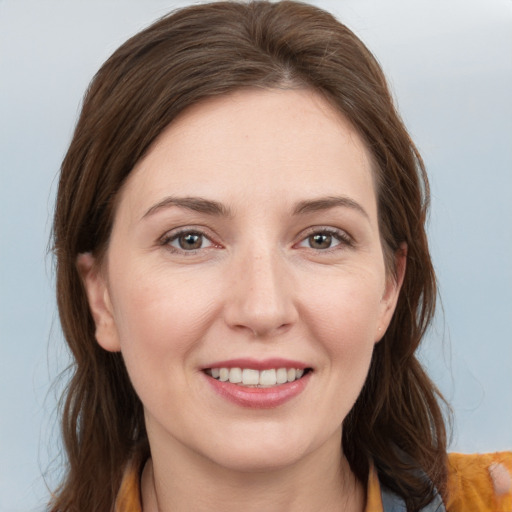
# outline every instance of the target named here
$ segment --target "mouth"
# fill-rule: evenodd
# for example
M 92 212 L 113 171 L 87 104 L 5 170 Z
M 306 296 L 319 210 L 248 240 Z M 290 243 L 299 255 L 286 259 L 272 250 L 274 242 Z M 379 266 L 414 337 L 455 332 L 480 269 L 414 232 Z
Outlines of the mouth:
M 313 370 L 309 368 L 282 367 L 259 370 L 253 368 L 231 367 L 215 367 L 203 369 L 204 373 L 210 377 L 219 381 L 234 384 L 241 387 L 252 388 L 269 388 L 279 386 L 297 381 L 303 378 Z
M 264 360 L 259 360 L 251 358 L 239 358 L 212 363 L 207 367 L 203 367 L 202 371 L 214 392 L 221 397 L 238 406 L 256 409 L 271 409 L 281 406 L 302 394 L 308 386 L 313 369 L 302 362 L 279 358 L 268 358 Z

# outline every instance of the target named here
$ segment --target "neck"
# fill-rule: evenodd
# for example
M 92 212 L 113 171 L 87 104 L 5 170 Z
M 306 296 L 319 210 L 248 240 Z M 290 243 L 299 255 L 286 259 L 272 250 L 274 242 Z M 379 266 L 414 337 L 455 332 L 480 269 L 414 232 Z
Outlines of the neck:
M 147 463 L 142 477 L 143 512 L 183 512 L 193 510 L 199 512 L 215 509 L 227 512 L 253 512 L 264 510 L 275 512 L 311 512 L 319 510 L 326 512 L 362 512 L 364 508 L 364 487 L 355 477 L 341 451 L 339 437 L 335 437 L 336 443 L 328 442 L 318 450 L 296 463 L 287 466 L 256 471 L 237 471 L 222 467 L 211 461 L 203 460 L 196 454 L 185 458 L 175 450 L 167 456 L 159 449 Z

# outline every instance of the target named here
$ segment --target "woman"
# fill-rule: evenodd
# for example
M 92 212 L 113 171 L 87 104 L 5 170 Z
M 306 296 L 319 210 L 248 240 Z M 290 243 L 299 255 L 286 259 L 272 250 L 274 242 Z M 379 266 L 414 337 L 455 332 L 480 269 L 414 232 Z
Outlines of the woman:
M 54 225 L 59 309 L 63 330 L 76 362 L 63 410 L 63 433 L 69 461 L 67 476 L 51 501 L 50 510 L 209 510 L 213 509 L 320 510 L 464 510 L 481 500 L 483 510 L 506 510 L 510 503 L 510 455 L 447 458 L 445 429 L 437 391 L 414 355 L 434 312 L 436 287 L 424 226 L 428 200 L 428 185 L 422 161 L 396 112 L 380 68 L 365 46 L 345 27 L 320 9 L 294 2 L 221 2 L 183 9 L 167 16 L 122 45 L 100 69 L 89 89 L 61 174 Z

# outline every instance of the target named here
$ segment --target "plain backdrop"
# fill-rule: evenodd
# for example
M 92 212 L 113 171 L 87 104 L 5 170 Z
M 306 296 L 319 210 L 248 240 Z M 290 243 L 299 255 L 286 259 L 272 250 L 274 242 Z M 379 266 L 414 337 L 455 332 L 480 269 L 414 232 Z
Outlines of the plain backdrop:
M 366 42 L 384 67 L 404 119 L 427 164 L 432 186 L 432 212 L 429 227 L 431 247 L 438 275 L 443 306 L 420 354 L 438 385 L 452 404 L 456 414 L 451 449 L 468 452 L 500 450 L 512 446 L 512 0 L 319 0 L 314 3 L 334 13 Z M 98 1 L 0 0 L 0 420 L 0 511 L 43 510 L 48 491 L 44 483 L 56 484 L 60 449 L 56 419 L 56 398 L 65 382 L 49 387 L 68 362 L 55 310 L 53 262 L 47 251 L 58 169 L 74 127 L 83 92 L 99 65 L 128 37 L 182 2 L 148 0 Z

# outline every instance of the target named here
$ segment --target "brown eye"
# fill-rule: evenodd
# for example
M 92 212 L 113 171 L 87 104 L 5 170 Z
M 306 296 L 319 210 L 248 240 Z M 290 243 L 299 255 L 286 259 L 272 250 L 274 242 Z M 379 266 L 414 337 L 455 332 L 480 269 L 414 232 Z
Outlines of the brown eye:
M 345 231 L 334 228 L 321 228 L 316 231 L 310 231 L 310 234 L 301 240 L 298 246 L 318 251 L 325 251 L 344 248 L 353 246 L 353 240 Z
M 327 249 L 331 247 L 332 243 L 332 235 L 324 233 L 318 233 L 308 237 L 309 246 L 314 249 Z
M 199 232 L 189 231 L 185 231 L 177 234 L 168 239 L 165 243 L 172 247 L 174 250 L 189 251 L 199 250 L 213 245 L 212 243 L 206 236 Z
M 181 249 L 188 250 L 192 250 L 201 248 L 203 241 L 202 235 L 193 233 L 189 233 L 181 235 L 177 239 L 178 243 Z

